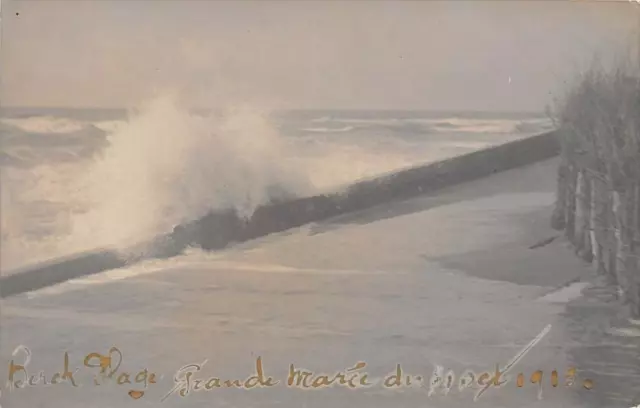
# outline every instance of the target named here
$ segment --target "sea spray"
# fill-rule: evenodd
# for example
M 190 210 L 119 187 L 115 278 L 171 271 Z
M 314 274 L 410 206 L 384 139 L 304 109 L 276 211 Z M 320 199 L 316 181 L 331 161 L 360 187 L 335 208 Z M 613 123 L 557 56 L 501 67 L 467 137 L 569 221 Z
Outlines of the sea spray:
M 293 171 L 289 151 L 264 113 L 244 107 L 230 109 L 218 115 L 195 115 L 179 107 L 171 97 L 162 97 L 153 100 L 129 118 L 128 123 L 108 136 L 109 145 L 85 173 L 83 185 L 91 200 L 91 210 L 74 218 L 72 236 L 98 247 L 108 246 L 122 249 L 170 231 L 178 224 L 199 218 L 209 211 L 234 208 L 241 217 L 249 217 L 258 206 L 271 200 L 274 190 L 304 194 L 312 190 L 304 170 Z
M 315 112 L 264 112 L 251 107 L 236 107 L 214 114 L 194 114 L 170 96 L 152 100 L 128 115 L 122 110 L 88 109 L 51 109 L 10 112 L 5 109 L 0 120 L 0 156 L 2 236 L 2 269 L 9 272 L 19 266 L 102 246 L 128 247 L 129 243 L 143 242 L 157 232 L 168 232 L 175 223 L 196 218 L 208 209 L 233 208 L 246 218 L 261 201 L 336 192 L 355 181 L 414 165 L 441 159 L 514 138 L 504 133 L 494 135 L 482 133 L 484 123 L 452 113 L 439 117 L 379 112 L 333 112 L 329 116 Z M 441 121 L 451 121 L 450 126 L 464 132 L 430 132 L 423 134 L 413 131 L 415 123 L 425 122 L 427 128 Z M 530 122 L 537 118 L 498 118 L 493 121 L 506 129 L 523 120 Z M 342 129 L 346 126 L 355 127 L 349 132 L 308 132 L 308 128 Z

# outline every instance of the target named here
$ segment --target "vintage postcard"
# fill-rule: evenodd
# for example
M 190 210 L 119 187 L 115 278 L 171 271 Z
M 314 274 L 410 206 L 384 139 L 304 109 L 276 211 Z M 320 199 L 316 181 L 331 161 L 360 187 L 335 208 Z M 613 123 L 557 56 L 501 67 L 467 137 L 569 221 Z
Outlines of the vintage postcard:
M 640 1 L 631 0 L 0 0 L 0 407 L 110 407 L 461 408 L 640 408 Z

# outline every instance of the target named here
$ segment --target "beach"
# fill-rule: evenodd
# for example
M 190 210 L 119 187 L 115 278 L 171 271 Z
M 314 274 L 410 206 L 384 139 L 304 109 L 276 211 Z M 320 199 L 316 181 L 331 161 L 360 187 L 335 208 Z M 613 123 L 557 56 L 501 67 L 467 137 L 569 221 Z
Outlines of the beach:
M 260 356 L 269 375 L 286 382 L 290 365 L 318 373 L 335 373 L 364 361 L 371 378 L 393 374 L 397 364 L 414 377 L 430 378 L 436 364 L 461 376 L 466 368 L 480 374 L 505 365 L 549 324 L 551 329 L 513 370 L 509 384 L 489 390 L 474 403 L 474 391 L 453 389 L 446 397 L 440 392 L 428 397 L 429 386 L 375 387 L 354 390 L 343 387 L 307 390 L 278 386 L 255 389 L 220 389 L 169 396 L 166 403 L 183 406 L 278 405 L 285 401 L 308 406 L 413 406 L 426 404 L 445 407 L 482 406 L 506 406 L 629 407 L 638 378 L 638 367 L 630 362 L 637 346 L 633 337 L 608 334 L 606 329 L 593 333 L 593 326 L 612 325 L 610 304 L 600 298 L 600 306 L 580 293 L 592 285 L 587 268 L 570 250 L 561 237 L 533 250 L 529 248 L 557 234 L 547 225 L 554 202 L 555 159 L 451 188 L 439 194 L 386 205 L 269 236 L 211 253 L 196 251 L 168 260 L 146 262 L 3 300 L 3 355 L 8 356 L 19 343 L 32 350 L 31 370 L 60 371 L 63 350 L 68 351 L 75 366 L 82 368 L 82 356 L 116 347 L 123 353 L 122 370 L 136 372 L 145 368 L 158 374 L 158 379 L 139 400 L 133 400 L 127 387 L 87 385 L 75 388 L 68 384 L 11 391 L 2 396 L 9 405 L 14 401 L 37 408 L 53 398 L 69 406 L 83 406 L 89 398 L 96 407 L 116 404 L 154 405 L 173 388 L 176 372 L 185 365 L 206 363 L 197 377 L 245 378 L 255 371 L 256 358 Z M 528 380 L 521 389 L 516 384 L 517 373 L 531 374 L 543 370 L 543 400 L 538 400 L 538 388 Z M 577 370 L 573 387 L 551 387 L 551 371 L 557 371 L 562 378 L 572 366 Z M 94 371 L 85 367 L 77 373 L 77 381 L 92 384 Z M 593 381 L 592 390 L 582 386 L 586 379 Z M 598 361 L 610 361 L 603 372 Z

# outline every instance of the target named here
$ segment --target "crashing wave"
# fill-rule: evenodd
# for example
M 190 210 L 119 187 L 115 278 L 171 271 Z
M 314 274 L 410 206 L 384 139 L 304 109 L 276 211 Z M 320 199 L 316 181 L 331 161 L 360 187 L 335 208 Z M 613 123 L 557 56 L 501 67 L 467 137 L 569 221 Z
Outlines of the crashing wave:
M 355 129 L 355 127 L 351 126 L 344 126 L 346 127 L 338 128 L 308 128 L 300 129 L 307 132 L 328 133 L 340 133 L 349 132 Z

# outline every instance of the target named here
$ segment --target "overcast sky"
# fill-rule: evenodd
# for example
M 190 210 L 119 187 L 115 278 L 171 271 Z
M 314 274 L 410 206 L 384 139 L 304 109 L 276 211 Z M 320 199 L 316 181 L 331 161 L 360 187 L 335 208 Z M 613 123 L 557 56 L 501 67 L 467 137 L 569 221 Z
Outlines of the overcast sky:
M 167 89 L 178 91 L 191 105 L 218 106 L 242 102 L 283 108 L 342 108 L 512 110 L 542 110 L 567 75 L 598 51 L 604 54 L 629 45 L 639 36 L 640 7 L 624 1 L 613 3 L 539 1 L 389 1 L 258 1 L 116 0 L 24 1 L 2 0 L 1 99 L 4 106 L 128 107 Z

